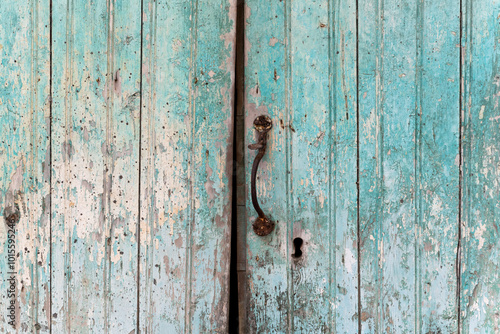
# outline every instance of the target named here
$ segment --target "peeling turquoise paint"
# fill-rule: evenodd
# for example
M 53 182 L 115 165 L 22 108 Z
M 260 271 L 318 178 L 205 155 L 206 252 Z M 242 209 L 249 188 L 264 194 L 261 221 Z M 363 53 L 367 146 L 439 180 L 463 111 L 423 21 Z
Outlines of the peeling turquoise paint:
M 357 0 L 281 1 L 248 0 L 244 5 L 244 110 L 243 116 L 246 143 L 254 143 L 253 119 L 264 113 L 275 122 L 258 174 L 257 191 L 262 207 L 277 226 L 269 236 L 257 237 L 250 226 L 256 216 L 250 200 L 238 193 L 237 205 L 246 206 L 247 217 L 239 216 L 245 227 L 246 272 L 244 276 L 243 327 L 249 333 L 500 333 L 499 207 L 500 144 L 499 72 L 500 0 L 481 1 L 463 0 Z M 234 102 L 236 1 L 120 1 L 30 0 L 24 5 L 8 0 L 1 3 L 0 42 L 0 217 L 0 332 L 35 333 L 224 333 L 228 331 Z M 256 152 L 244 149 L 248 181 Z M 15 240 L 15 268 L 11 269 L 9 240 Z M 10 302 L 15 302 L 13 326 L 9 324 Z M 15 234 L 9 233 L 8 221 L 15 221 Z M 16 289 L 11 298 L 8 293 L 12 280 Z
M 47 332 L 50 325 L 50 214 L 50 183 L 45 169 L 49 158 L 50 107 L 49 103 L 50 83 L 49 1 L 41 0 L 26 1 L 21 7 L 16 1 L 4 1 L 0 6 L 2 17 L 0 24 L 0 56 L 1 60 L 0 73 L 1 82 L 0 99 L 0 268 L 0 332 L 34 332 L 38 330 Z M 15 234 L 8 235 L 7 218 L 14 213 L 19 216 L 18 222 L 14 223 Z M 11 302 L 16 303 L 14 327 L 9 324 Z M 15 259 L 12 263 L 15 269 L 11 268 L 8 257 L 11 245 L 15 245 Z M 6 291 L 10 288 L 8 279 L 12 276 L 14 271 L 14 283 L 16 290 L 12 295 Z
M 144 0 L 143 61 L 143 117 L 141 177 L 141 227 L 139 325 L 142 333 L 226 333 L 227 329 L 229 298 L 229 284 L 232 158 L 233 96 L 236 10 L 236 1 L 193 1 L 161 2 Z
M 261 163 L 257 188 L 258 196 L 265 211 L 276 224 L 276 230 L 267 237 L 256 237 L 250 226 L 256 216 L 250 201 L 247 201 L 247 249 L 248 327 L 250 332 L 352 332 L 357 326 L 357 268 L 356 149 L 357 106 L 356 73 L 356 1 L 272 2 L 254 0 L 246 3 L 246 115 L 247 143 L 255 142 L 251 125 L 256 116 L 267 113 L 272 119 L 275 127 L 270 131 L 266 156 Z M 302 258 L 292 258 L 294 238 L 303 239 Z M 249 150 L 245 158 L 248 172 L 255 154 Z
M 140 3 L 132 2 L 99 1 L 92 4 L 78 1 L 52 1 L 52 159 L 51 163 L 53 184 L 52 209 L 52 325 L 51 332 L 130 332 L 136 328 L 137 319 L 137 281 L 137 254 L 139 158 L 139 100 L 129 104 L 130 97 L 140 92 L 140 38 L 141 34 Z
M 182 1 L 163 3 L 156 1 L 33 1 L 24 6 L 10 0 L 1 4 L 0 38 L 2 90 L 0 94 L 1 136 L 0 212 L 5 222 L 13 213 L 20 214 L 17 233 L 17 308 L 14 328 L 6 322 L 10 300 L 7 296 L 7 225 L 1 224 L 1 269 L 0 332 L 106 333 L 227 332 L 230 243 L 234 59 L 236 9 L 234 1 Z
M 465 0 L 462 4 L 462 37 L 461 48 L 463 57 L 462 98 L 462 130 L 461 134 L 462 144 L 462 167 L 461 264 L 460 270 L 461 280 L 461 333 L 500 333 L 500 243 L 499 238 L 500 216 L 500 113 L 499 100 L 500 70 L 499 63 L 500 1 L 495 0 L 480 2 Z
M 412 333 L 495 333 L 499 331 L 499 280 L 497 235 L 500 197 L 498 191 L 498 89 L 497 47 L 499 6 L 496 2 L 407 0 L 276 2 L 249 0 L 245 11 L 246 143 L 255 141 L 250 122 L 260 114 L 269 115 L 277 126 L 270 133 L 267 153 L 261 163 L 258 182 L 258 196 L 263 208 L 277 223 L 276 231 L 264 238 L 257 237 L 250 228 L 255 215 L 247 192 L 247 295 L 247 327 L 249 332 Z M 301 259 L 294 258 L 293 240 L 299 236 L 303 242 Z M 245 158 L 247 172 L 254 157 L 253 151 L 247 151 Z
M 361 274 L 362 330 L 366 333 L 385 331 L 394 332 L 434 332 L 453 333 L 457 331 L 458 317 L 456 262 L 458 239 L 459 177 L 459 82 L 460 56 L 459 49 L 460 23 L 458 19 L 460 11 L 458 0 L 438 3 L 430 1 L 384 1 L 365 4 L 359 14 L 365 24 L 360 24 L 360 73 L 367 74 L 360 77 L 360 129 L 360 180 L 361 244 Z

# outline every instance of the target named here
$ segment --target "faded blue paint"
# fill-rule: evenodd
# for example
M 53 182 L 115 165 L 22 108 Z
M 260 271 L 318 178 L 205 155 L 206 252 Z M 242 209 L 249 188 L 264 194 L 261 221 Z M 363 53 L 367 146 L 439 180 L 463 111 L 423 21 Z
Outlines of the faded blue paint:
M 378 0 L 347 4 L 326 1 L 267 3 L 253 0 L 246 3 L 246 142 L 253 142 L 251 123 L 258 114 L 269 114 L 275 123 L 261 168 L 258 191 L 264 209 L 277 223 L 277 230 L 264 239 L 255 236 L 250 227 L 255 215 L 247 200 L 247 273 L 248 327 L 250 332 L 390 332 L 457 333 L 460 324 L 463 332 L 499 332 L 499 277 L 496 235 L 499 202 L 498 187 L 498 124 L 497 81 L 498 3 L 492 2 L 457 1 Z M 305 240 L 302 260 L 292 259 L 293 239 L 299 235 Z M 249 150 L 245 159 L 248 171 L 255 154 Z M 359 120 L 356 120 L 356 94 L 359 98 Z M 351 275 L 347 269 L 349 262 L 356 272 Z M 356 27 L 359 33 L 359 42 L 356 48 Z M 359 232 L 356 226 L 359 207 Z
M 48 170 L 50 165 L 49 144 L 50 119 L 49 98 L 50 87 L 49 10 L 49 1 L 41 0 L 30 0 L 21 5 L 16 1 L 2 1 L 0 7 L 1 19 L 0 26 L 0 68 L 1 87 L 0 94 L 0 271 L 0 332 L 36 332 L 37 328 L 47 333 L 50 323 L 50 270 L 50 218 L 50 179 Z M 9 235 L 5 219 L 15 213 L 19 214 L 20 219 L 15 224 L 16 235 Z M 10 287 L 11 272 L 16 272 L 14 282 L 16 290 L 11 299 L 7 291 Z M 15 313 L 14 326 L 10 326 L 9 307 L 15 301 Z M 7 257 L 15 244 L 13 268 L 9 265 Z
M 139 331 L 146 333 L 226 333 L 228 325 L 231 201 L 234 57 L 235 44 L 236 0 L 210 1 L 185 1 L 163 2 L 144 0 L 143 63 L 143 99 L 141 175 L 141 222 Z
M 500 333 L 500 158 L 500 109 L 499 105 L 500 89 L 499 37 L 500 31 L 500 1 L 494 0 L 479 2 L 464 0 L 462 10 L 462 51 L 463 59 L 462 132 L 462 201 L 461 284 L 461 333 Z
M 267 152 L 259 168 L 258 193 L 263 208 L 276 223 L 276 230 L 268 237 L 257 237 L 250 228 L 256 214 L 247 199 L 247 236 L 246 319 L 248 332 L 424 333 L 500 333 L 500 284 L 498 228 L 500 213 L 500 128 L 498 47 L 500 0 L 483 1 L 459 0 L 280 1 L 248 0 L 245 9 L 245 135 L 248 143 L 255 141 L 251 124 L 256 116 L 267 113 L 274 121 Z M 54 1 L 30 0 L 24 7 L 10 0 L 2 2 L 0 30 L 1 76 L 0 109 L 0 214 L 4 223 L 0 227 L 0 274 L 8 274 L 6 217 L 20 213 L 16 229 L 16 328 L 7 323 L 7 277 L 0 279 L 0 332 L 192 333 L 227 332 L 230 240 L 234 61 L 236 0 L 212 1 Z M 294 258 L 293 239 L 303 238 L 302 257 Z M 247 172 L 256 153 L 246 151 Z
M 264 210 L 276 224 L 276 230 L 267 237 L 257 237 L 250 226 L 256 215 L 248 195 L 247 208 L 247 273 L 248 303 L 247 319 L 249 332 L 352 332 L 357 326 L 357 274 L 356 145 L 356 10 L 355 1 L 273 2 L 255 0 L 247 2 L 246 15 L 246 139 L 248 144 L 255 140 L 251 124 L 257 115 L 266 114 L 272 118 L 274 126 L 270 133 L 267 152 L 259 170 L 257 191 Z M 302 257 L 293 259 L 293 238 L 303 238 Z M 254 152 L 248 150 L 245 159 L 248 172 L 255 156 Z
M 360 77 L 360 184 L 361 276 L 362 332 L 435 332 L 452 333 L 457 331 L 458 315 L 456 264 L 456 248 L 458 244 L 459 154 L 459 33 L 459 2 L 454 0 L 437 3 L 430 1 L 398 1 L 387 0 L 365 2 L 360 9 L 360 47 L 359 51 Z
M 139 121 L 141 29 L 140 3 L 136 1 L 119 1 L 109 0 L 90 3 L 79 1 L 52 1 L 52 159 L 51 164 L 53 184 L 52 211 L 52 332 L 129 333 L 137 328 L 137 286 L 139 155 L 140 125 Z
M 234 59 L 236 8 L 234 1 L 164 3 L 144 1 L 39 1 L 20 5 L 12 1 L 2 2 L 0 30 L 1 73 L 3 89 L 0 93 L 1 137 L 0 211 L 3 221 L 14 213 L 20 214 L 16 237 L 17 253 L 16 328 L 11 328 L 6 317 L 10 300 L 7 296 L 7 232 L 5 223 L 0 226 L 2 242 L 0 265 L 1 275 L 0 332 L 107 333 L 157 332 L 223 332 L 227 331 L 230 243 Z

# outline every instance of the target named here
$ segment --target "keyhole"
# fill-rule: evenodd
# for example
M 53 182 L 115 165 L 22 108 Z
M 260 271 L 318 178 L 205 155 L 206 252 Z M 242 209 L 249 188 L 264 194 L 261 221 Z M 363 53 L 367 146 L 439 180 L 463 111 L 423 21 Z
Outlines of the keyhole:
M 294 246 L 294 252 L 292 255 L 293 258 L 299 258 L 302 256 L 302 252 L 301 247 L 303 243 L 303 242 L 302 238 L 294 238 L 293 242 Z

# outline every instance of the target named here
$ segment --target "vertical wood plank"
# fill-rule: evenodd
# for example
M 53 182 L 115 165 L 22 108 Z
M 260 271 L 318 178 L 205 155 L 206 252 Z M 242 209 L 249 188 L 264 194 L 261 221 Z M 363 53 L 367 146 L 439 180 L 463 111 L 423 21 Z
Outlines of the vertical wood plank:
M 49 283 L 50 249 L 50 194 L 50 157 L 49 153 L 50 109 L 50 80 L 49 22 L 50 18 L 49 1 L 43 0 L 32 0 L 20 5 L 15 1 L 3 1 L 0 6 L 2 21 L 0 25 L 0 76 L 2 80 L 2 89 L 0 93 L 0 217 L 0 276 L 0 332 L 17 333 L 27 333 L 48 332 L 50 315 L 50 287 Z
M 415 310 L 417 302 L 415 293 L 416 281 L 415 258 L 416 254 L 415 189 L 414 169 L 415 149 L 415 130 L 416 98 L 415 94 L 416 56 L 416 37 L 415 28 L 417 8 L 416 1 L 408 0 L 402 1 L 382 0 L 360 3 L 359 21 L 368 25 L 360 24 L 360 113 L 360 177 L 361 181 L 360 206 L 362 238 L 361 265 L 362 310 L 363 332 L 413 332 L 417 321 Z
M 380 222 L 382 199 L 381 169 L 382 157 L 380 153 L 382 145 L 382 138 L 381 125 L 383 121 L 383 111 L 381 104 L 383 100 L 381 80 L 384 65 L 382 56 L 384 51 L 382 40 L 383 30 L 382 22 L 383 14 L 383 0 L 360 2 L 358 9 L 358 82 L 359 106 L 359 185 L 360 193 L 358 197 L 360 233 L 360 256 L 359 260 L 360 276 L 361 328 L 358 330 L 362 333 L 374 333 L 381 330 L 380 310 L 382 306 L 381 291 L 380 285 L 382 284 L 380 268 L 379 249 L 381 241 L 381 226 Z
M 185 333 L 185 322 L 186 304 L 185 293 L 187 277 L 186 269 L 187 261 L 187 227 L 189 223 L 189 177 L 186 172 L 189 165 L 189 134 L 190 69 L 192 65 L 190 61 L 192 26 L 190 19 L 192 4 L 181 1 L 173 2 L 169 5 L 155 1 L 144 1 L 143 45 L 142 82 L 143 99 L 141 125 L 141 189 L 140 254 L 139 327 L 141 332 L 156 333 L 161 328 L 168 332 Z M 182 67 L 178 64 L 189 64 Z
M 236 1 L 194 0 L 190 2 L 180 1 L 170 2 L 144 1 L 143 64 L 143 99 L 141 171 L 141 233 L 140 280 L 140 313 L 139 326 L 141 331 L 154 333 L 171 332 L 181 333 L 214 332 L 227 332 L 229 287 L 232 151 L 234 61 L 234 45 L 236 13 Z
M 253 122 L 256 117 L 266 113 L 273 121 L 273 127 L 268 136 L 267 152 L 260 164 L 257 179 L 257 195 L 263 209 L 276 224 L 274 232 L 265 237 L 258 237 L 251 228 L 256 214 L 249 198 L 250 184 L 246 186 L 247 202 L 246 218 L 247 252 L 247 328 L 249 333 L 263 333 L 290 332 L 292 328 L 289 278 L 291 257 L 289 235 L 289 200 L 288 196 L 289 168 L 288 156 L 289 152 L 288 141 L 290 129 L 289 114 L 287 103 L 288 57 L 286 45 L 288 33 L 285 29 L 286 2 L 255 0 L 246 2 L 245 13 L 245 133 L 246 143 L 245 147 L 246 181 L 250 180 L 251 165 L 255 157 L 255 152 L 249 152 L 247 146 L 255 141 Z
M 360 91 L 360 181 L 361 249 L 361 332 L 457 332 L 456 270 L 456 259 L 459 177 L 458 163 L 459 85 L 459 54 L 457 50 L 460 12 L 458 0 L 442 2 L 377 0 L 360 4 L 359 18 L 360 40 L 359 69 Z
M 289 124 L 291 131 L 288 138 L 289 169 L 290 218 L 287 222 L 291 248 L 291 280 L 288 291 L 292 294 L 292 311 L 293 321 L 291 331 L 325 332 L 334 322 L 330 305 L 334 303 L 337 290 L 331 281 L 336 282 L 329 269 L 330 263 L 335 267 L 335 245 L 332 241 L 336 227 L 336 219 L 331 217 L 332 211 L 330 206 L 334 201 L 336 187 L 330 192 L 331 171 L 332 155 L 336 158 L 335 150 L 332 144 L 332 128 L 331 119 L 337 116 L 336 110 L 330 105 L 329 92 L 330 57 L 329 38 L 333 29 L 327 1 L 295 2 L 287 3 L 291 10 L 285 14 L 289 32 L 287 44 L 289 50 L 290 72 L 288 92 L 289 96 L 288 110 Z M 300 238 L 302 245 L 297 246 L 296 238 Z M 325 254 L 330 255 L 327 262 Z M 297 257 L 298 251 L 303 253 Z
M 300 238 L 305 242 L 301 248 L 303 255 L 292 260 L 292 281 L 294 321 L 293 331 L 332 332 L 354 331 L 357 326 L 357 216 L 356 105 L 356 1 L 320 1 L 304 3 L 291 1 L 290 24 L 290 42 L 291 84 L 290 88 L 291 160 L 291 173 L 290 177 L 292 200 L 291 204 L 292 218 L 290 222 L 291 239 Z
M 257 237 L 250 226 L 256 217 L 248 194 L 247 226 L 248 313 L 250 332 L 336 332 L 351 331 L 357 328 L 357 294 L 356 122 L 356 1 L 337 1 L 289 2 L 270 4 L 258 1 L 249 1 L 247 10 L 246 49 L 246 136 L 248 145 L 254 141 L 253 119 L 260 114 L 267 114 L 273 119 L 274 127 L 270 134 L 267 152 L 259 169 L 257 192 L 265 211 L 276 223 L 276 230 L 266 237 Z M 302 239 L 302 256 L 294 257 L 293 241 L 296 237 Z M 246 163 L 249 172 L 256 154 L 247 150 Z
M 330 216 L 334 216 L 334 223 L 332 227 L 331 238 L 336 241 L 330 247 L 331 252 L 335 246 L 335 253 L 330 255 L 330 265 L 331 291 L 335 291 L 335 298 L 330 317 L 334 323 L 329 332 L 336 333 L 345 333 L 357 331 L 359 320 L 359 296 L 358 277 L 359 273 L 358 230 L 358 192 L 357 181 L 358 137 L 357 133 L 358 113 L 358 81 L 357 74 L 358 70 L 357 19 L 357 2 L 353 0 L 335 1 L 330 0 L 329 8 L 330 24 L 330 55 L 330 69 L 329 73 L 330 103 L 330 154 L 331 158 L 329 175 L 330 192 L 329 196 Z M 320 253 L 317 259 L 321 259 Z
M 500 123 L 499 93 L 500 77 L 498 38 L 500 31 L 499 23 L 500 1 L 495 0 L 480 2 L 464 0 L 462 10 L 462 136 L 462 208 L 461 231 L 462 235 L 461 246 L 461 333 L 500 333 L 500 246 L 499 239 L 500 205 Z
M 459 221 L 459 160 L 460 92 L 460 2 L 456 0 L 435 1 L 426 0 L 419 3 L 416 29 L 417 35 L 417 62 L 416 92 L 417 98 L 416 123 L 416 155 L 415 164 L 417 237 L 416 242 L 416 286 L 417 302 L 415 314 L 417 318 L 416 331 L 426 333 L 454 333 L 458 332 L 457 263 L 458 229 Z
M 53 214 L 52 245 L 53 249 L 52 278 L 52 332 L 113 332 L 128 333 L 136 330 L 137 306 L 137 250 L 138 193 L 140 69 L 141 18 L 139 1 L 107 1 L 94 2 L 53 1 L 53 74 L 52 169 L 53 191 L 52 210 Z
M 196 27 L 196 42 L 193 46 L 194 75 L 192 88 L 191 113 L 193 135 L 191 145 L 191 202 L 192 216 L 189 245 L 191 249 L 190 270 L 191 289 L 190 294 L 190 331 L 196 333 L 226 333 L 229 313 L 229 284 L 232 202 L 234 79 L 235 61 L 236 0 L 197 0 Z

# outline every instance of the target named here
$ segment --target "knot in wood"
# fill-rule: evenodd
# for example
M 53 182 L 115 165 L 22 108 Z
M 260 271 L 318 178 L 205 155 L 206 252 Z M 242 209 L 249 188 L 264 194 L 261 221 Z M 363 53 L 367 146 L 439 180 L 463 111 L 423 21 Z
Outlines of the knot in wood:
M 19 222 L 20 217 L 19 213 L 15 212 L 7 216 L 6 219 L 9 224 L 15 224 Z

